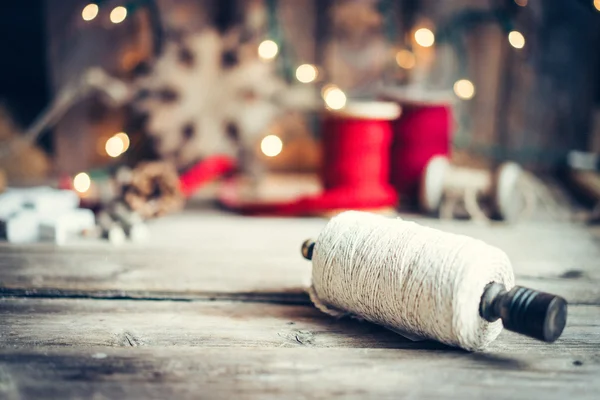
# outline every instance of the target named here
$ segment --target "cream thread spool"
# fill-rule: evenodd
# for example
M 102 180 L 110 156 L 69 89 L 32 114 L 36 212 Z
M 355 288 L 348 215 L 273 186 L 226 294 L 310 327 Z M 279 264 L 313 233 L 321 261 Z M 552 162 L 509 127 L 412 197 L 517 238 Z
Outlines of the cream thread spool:
M 505 220 L 514 220 L 523 212 L 524 208 L 521 203 L 523 197 L 518 186 L 522 175 L 522 170 L 517 164 L 510 162 L 503 163 L 496 171 L 483 170 L 452 166 L 447 158 L 442 156 L 436 156 L 430 160 L 423 174 L 419 198 L 420 208 L 429 213 L 440 212 L 441 217 L 452 217 L 460 200 L 462 201 L 469 216 L 475 219 L 484 219 L 488 218 L 479 206 L 479 200 L 485 199 L 491 202 L 493 213 Z
M 309 293 L 315 306 L 325 313 L 335 316 L 349 314 L 387 327 L 407 337 L 432 339 L 469 350 L 482 350 L 497 337 L 503 325 L 510 330 L 549 342 L 557 340 L 566 324 L 567 302 L 560 297 L 513 285 L 514 278 L 510 261 L 504 252 L 481 241 L 466 236 L 447 233 L 399 219 L 392 219 L 368 213 L 349 211 L 334 217 L 321 232 L 316 242 L 309 240 L 302 245 L 302 255 L 312 261 L 312 284 Z

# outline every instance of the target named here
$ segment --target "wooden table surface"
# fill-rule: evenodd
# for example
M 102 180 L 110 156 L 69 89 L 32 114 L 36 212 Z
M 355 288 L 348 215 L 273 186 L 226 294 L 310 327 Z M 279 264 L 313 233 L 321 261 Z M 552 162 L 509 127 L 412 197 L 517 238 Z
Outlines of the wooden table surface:
M 49 245 L 15 246 L 0 243 L 0 399 L 53 398 L 339 398 L 491 398 L 598 399 L 600 388 L 600 236 L 588 228 L 567 223 L 547 222 L 525 222 L 515 225 L 483 225 L 466 222 L 417 219 L 426 225 L 478 237 L 507 251 L 513 262 L 518 283 L 564 296 L 569 302 L 569 318 L 564 334 L 555 344 L 545 344 L 504 331 L 486 352 L 469 353 L 432 342 L 412 342 L 375 325 L 351 319 L 334 319 L 313 308 L 303 290 L 310 281 L 310 264 L 300 256 L 299 248 L 304 238 L 315 237 L 327 221 L 320 219 L 271 219 L 247 218 L 211 211 L 192 210 L 152 222 L 150 242 L 115 247 L 99 242 L 76 243 L 59 249 Z

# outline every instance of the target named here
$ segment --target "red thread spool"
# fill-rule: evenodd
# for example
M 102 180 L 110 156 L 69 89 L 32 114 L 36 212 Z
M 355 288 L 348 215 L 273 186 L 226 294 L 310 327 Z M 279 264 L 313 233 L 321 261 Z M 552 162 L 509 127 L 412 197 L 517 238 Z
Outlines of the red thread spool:
M 389 151 L 392 139 L 392 128 L 390 122 L 399 116 L 400 110 L 396 104 L 385 102 L 364 102 L 349 104 L 341 111 L 330 110 L 324 115 L 323 130 L 323 161 L 321 171 L 323 190 L 321 194 L 285 202 L 271 203 L 246 203 L 235 198 L 235 189 L 231 187 L 224 189 L 221 198 L 222 203 L 229 208 L 249 214 L 294 215 L 316 215 L 339 210 L 356 209 L 370 210 L 394 207 L 397 202 L 397 195 L 389 182 Z
M 323 160 L 321 176 L 325 191 L 321 197 L 332 197 L 336 199 L 331 206 L 339 206 L 339 208 L 374 208 L 396 206 L 397 196 L 389 182 L 390 166 L 389 150 L 393 135 L 390 120 L 399 117 L 399 107 L 391 103 L 375 102 L 349 104 L 344 110 L 330 112 L 324 117 L 323 132 Z
M 391 153 L 391 181 L 401 197 L 416 199 L 422 175 L 428 162 L 436 155 L 450 156 L 450 147 L 453 130 L 452 106 L 448 96 L 444 93 L 436 93 L 400 91 L 385 92 L 384 97 L 398 102 L 402 108 L 402 115 L 394 124 L 394 138 Z

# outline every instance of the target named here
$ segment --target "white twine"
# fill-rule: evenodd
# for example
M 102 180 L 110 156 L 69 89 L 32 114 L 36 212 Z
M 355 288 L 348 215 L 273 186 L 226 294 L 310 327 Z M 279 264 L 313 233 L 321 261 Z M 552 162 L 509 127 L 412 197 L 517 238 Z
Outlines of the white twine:
M 503 283 L 509 289 L 514 285 L 514 278 L 510 262 L 504 252 L 481 241 L 466 236 L 447 233 L 399 219 L 392 219 L 368 213 L 349 211 L 334 217 L 320 233 L 313 252 L 311 299 L 320 310 L 331 315 L 340 316 L 348 313 L 360 318 L 383 325 L 408 337 L 432 339 L 469 350 L 481 350 L 496 338 L 502 328 L 501 321 L 490 323 L 479 316 L 479 304 L 486 285 L 491 282 Z
M 452 166 L 444 176 L 443 185 L 446 191 L 461 193 L 468 190 L 472 190 L 484 194 L 490 194 L 493 189 L 493 179 L 492 174 L 489 170 Z

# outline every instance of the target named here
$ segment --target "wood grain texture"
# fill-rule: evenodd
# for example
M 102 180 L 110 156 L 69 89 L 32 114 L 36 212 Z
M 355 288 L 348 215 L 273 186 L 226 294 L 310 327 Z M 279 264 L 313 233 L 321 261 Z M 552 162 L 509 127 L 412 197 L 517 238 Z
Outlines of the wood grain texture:
M 277 297 L 286 292 L 300 294 L 310 281 L 310 264 L 300 256 L 300 245 L 306 238 L 316 237 L 327 221 L 323 219 L 271 219 L 245 218 L 217 213 L 188 212 L 158 220 L 151 224 L 151 240 L 148 244 L 116 247 L 100 242 L 56 248 L 49 245 L 19 246 L 0 245 L 0 295 L 36 295 L 54 297 L 63 295 L 104 297 L 173 298 L 190 299 L 241 293 Z M 519 284 L 561 295 L 574 304 L 600 304 L 600 240 L 582 227 L 565 223 L 524 222 L 516 225 L 479 225 L 468 222 L 446 221 L 418 218 L 418 222 L 434 227 L 479 238 L 506 251 L 512 261 Z
M 198 302 L 144 301 L 3 299 L 0 303 L 0 398 L 12 399 L 41 398 L 57 399 L 74 398 L 396 398 L 534 398 L 561 399 L 567 397 L 594 399 L 600 387 L 597 377 L 600 372 L 600 306 L 572 306 L 567 328 L 560 340 L 551 346 L 505 331 L 485 353 L 469 353 L 432 342 L 412 342 L 375 325 L 351 319 L 336 320 L 319 312 L 312 307 L 235 302 Z
M 99 346 L 120 347 L 278 347 L 361 348 L 427 349 L 455 351 L 447 346 L 429 341 L 413 342 L 379 326 L 351 318 L 336 319 L 322 313 L 310 305 L 286 305 L 246 302 L 203 301 L 185 302 L 155 301 L 120 301 L 89 299 L 1 299 L 0 304 L 0 318 L 4 322 L 0 328 L 1 348 L 73 347 L 84 348 Z M 561 339 L 552 345 L 506 331 L 489 348 L 490 353 L 517 354 L 544 354 L 551 353 L 555 355 L 594 354 L 600 355 L 600 306 L 570 306 L 568 324 Z
M 520 355 L 474 354 L 457 351 L 396 349 L 243 348 L 236 349 L 202 348 L 101 348 L 84 349 L 30 349 L 26 351 L 10 350 L 0 351 L 0 364 L 8 387 L 17 397 L 58 399 L 71 398 L 226 398 L 302 398 L 460 398 L 561 399 L 568 398 L 595 399 L 600 386 L 597 377 L 600 371 L 599 358 L 595 356 Z
M 561 399 L 567 397 L 594 399 L 600 387 L 597 377 L 600 372 L 600 306 L 571 306 L 568 325 L 562 338 L 552 346 L 504 331 L 485 353 L 469 353 L 432 342 L 411 342 L 378 326 L 350 319 L 337 320 L 324 315 L 312 307 L 234 302 L 198 302 L 4 299 L 0 303 L 0 317 L 3 321 L 0 331 L 0 397 L 10 399 L 33 398 L 285 398 L 468 398 L 472 397 L 525 399 L 536 398 Z
M 485 353 L 469 353 L 429 341 L 413 342 L 378 326 L 348 318 L 338 320 L 322 314 L 311 305 L 303 290 L 310 280 L 310 264 L 299 255 L 302 240 L 316 236 L 327 221 L 320 219 L 253 219 L 196 210 L 156 221 L 151 226 L 151 243 L 114 248 L 102 243 L 83 243 L 61 248 L 46 246 L 0 246 L 0 399 L 55 398 L 352 398 L 536 398 L 559 399 L 570 397 L 594 399 L 600 388 L 600 285 L 598 233 L 576 225 L 531 222 L 515 225 L 490 225 L 419 219 L 421 223 L 449 231 L 478 237 L 505 250 L 512 258 L 519 283 L 565 296 L 570 300 L 568 324 L 563 336 L 553 346 L 504 331 Z

